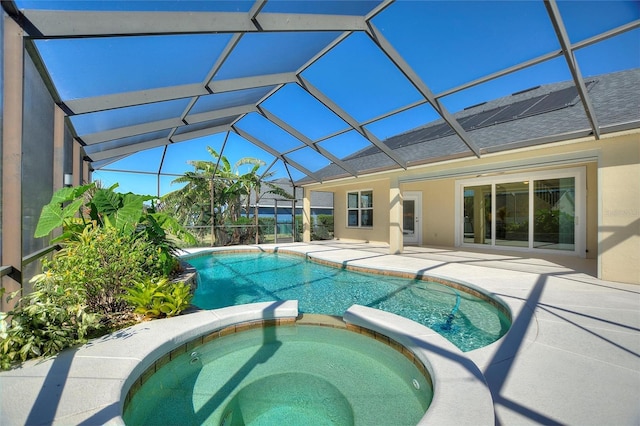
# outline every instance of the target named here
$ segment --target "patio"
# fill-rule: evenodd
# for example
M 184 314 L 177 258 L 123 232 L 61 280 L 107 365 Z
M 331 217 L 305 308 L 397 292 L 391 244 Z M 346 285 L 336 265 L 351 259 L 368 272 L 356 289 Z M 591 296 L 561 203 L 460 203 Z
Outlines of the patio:
M 478 287 L 498 296 L 511 308 L 513 323 L 510 332 L 493 345 L 464 354 L 483 374 L 492 397 L 496 424 L 640 424 L 640 182 L 640 65 L 639 58 L 640 10 L 634 1 L 601 2 L 544 0 L 527 2 L 273 1 L 90 2 L 3 0 L 0 33 L 3 49 L 0 91 L 0 139 L 1 165 L 0 277 L 7 292 L 30 289 L 29 278 L 39 272 L 37 258 L 56 249 L 47 238 L 34 238 L 38 213 L 57 189 L 100 180 L 108 187 L 120 178 L 123 192 L 163 194 L 173 190 L 170 183 L 192 168 L 187 161 L 211 159 L 204 149 L 210 146 L 219 152 L 211 178 L 210 220 L 200 223 L 208 230 L 217 226 L 213 184 L 222 157 L 256 157 L 266 162 L 258 175 L 283 179 L 301 194 L 292 206 L 302 208 L 303 243 L 265 244 L 260 248 L 294 251 L 329 262 L 442 277 Z M 36 360 L 0 374 L 0 425 L 118 423 L 130 376 L 186 332 L 200 333 L 211 317 L 223 322 L 220 311 L 187 315 L 114 334 L 48 360 Z M 538 210 L 567 213 L 571 224 L 544 254 L 537 253 L 535 220 Z M 329 194 L 336 240 L 311 243 L 312 192 Z M 450 424 L 482 423 L 462 401 L 450 411 Z M 237 319 L 254 320 L 262 315 L 245 306 L 232 309 Z M 465 357 L 447 349 L 432 353 L 454 364 Z M 497 216 L 501 210 L 513 229 L 499 236 Z M 565 243 L 574 248 L 571 256 L 548 254 Z M 466 230 L 465 197 L 476 221 Z M 469 383 L 460 379 L 461 397 L 470 398 Z M 403 232 L 412 226 L 414 240 L 405 242 Z M 283 315 L 296 316 L 290 301 Z M 14 307 L 3 298 L 0 312 Z
M 594 279 L 595 260 L 561 256 L 536 258 L 496 252 L 487 253 L 436 247 L 407 247 L 402 255 L 389 255 L 387 245 L 339 241 L 306 244 L 262 245 L 263 249 L 279 249 L 300 252 L 319 259 L 368 268 L 382 268 L 443 277 L 480 287 L 502 298 L 512 310 L 513 324 L 507 335 L 493 345 L 466 353 L 484 374 L 493 399 L 496 424 L 636 424 L 640 419 L 638 400 L 640 389 L 640 291 L 636 286 Z M 28 363 L 25 367 L 0 374 L 3 424 L 92 423 L 93 415 L 105 408 L 90 400 L 71 398 L 89 391 L 85 377 L 57 375 L 46 367 L 54 365 L 52 361 Z M 461 424 L 455 413 L 451 414 L 451 424 Z M 41 397 L 45 389 L 55 396 Z M 132 360 L 124 357 L 118 362 L 125 363 Z M 52 409 L 51 401 L 58 398 Z

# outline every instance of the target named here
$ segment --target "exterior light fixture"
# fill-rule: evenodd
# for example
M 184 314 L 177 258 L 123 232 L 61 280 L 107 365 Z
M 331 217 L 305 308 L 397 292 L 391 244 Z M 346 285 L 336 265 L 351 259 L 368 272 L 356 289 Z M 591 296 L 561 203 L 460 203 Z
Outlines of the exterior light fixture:
M 65 173 L 63 178 L 63 182 L 65 187 L 71 187 L 73 183 L 73 175 L 71 174 Z

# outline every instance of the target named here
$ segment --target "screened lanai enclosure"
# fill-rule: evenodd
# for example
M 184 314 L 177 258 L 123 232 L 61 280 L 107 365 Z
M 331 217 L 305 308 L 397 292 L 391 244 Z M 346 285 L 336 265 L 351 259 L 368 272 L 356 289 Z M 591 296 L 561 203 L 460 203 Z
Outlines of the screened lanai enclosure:
M 194 171 L 194 162 L 203 161 L 213 166 L 209 176 L 219 177 L 224 157 L 232 164 L 245 157 L 262 161 L 252 173 L 261 190 L 245 191 L 242 214 L 252 223 L 215 223 L 230 206 L 216 201 L 210 184 L 206 221 L 188 225 L 202 228 L 201 244 L 213 244 L 217 227 L 243 225 L 274 234 L 263 242 L 335 237 L 333 228 L 347 238 L 355 230 L 387 228 L 381 239 L 390 244 L 392 253 L 402 251 L 403 226 L 409 234 L 416 223 L 409 220 L 393 228 L 381 213 L 402 218 L 402 210 L 394 210 L 393 191 L 403 194 L 402 174 L 432 166 L 443 170 L 421 180 L 454 175 L 461 161 L 469 161 L 468 175 L 497 173 L 493 158 L 533 147 L 582 138 L 598 141 L 636 129 L 634 74 L 620 80 L 633 89 L 617 88 L 630 99 L 614 109 L 591 98 L 603 86 L 595 76 L 640 69 L 640 9 L 636 1 L 361 1 L 73 1 L 3 0 L 2 41 L 2 282 L 23 283 L 39 255 L 50 250 L 49 240 L 32 237 L 40 211 L 57 188 L 99 180 L 107 187 L 119 183 L 119 190 L 161 196 L 183 189 L 184 183 L 171 183 Z M 509 217 L 512 234 L 497 234 L 495 218 L 489 235 L 479 222 L 465 224 L 459 213 L 460 238 L 444 241 L 450 245 L 522 245 L 528 217 L 524 216 L 525 192 L 522 188 L 492 188 L 488 201 L 521 211 Z M 381 197 L 375 184 L 362 184 L 358 194 L 371 192 L 370 205 L 347 206 L 347 195 L 334 185 L 350 185 L 397 171 L 392 188 Z M 497 126 L 515 121 L 521 124 L 561 110 L 572 113 L 578 124 L 572 127 L 554 117 L 537 135 Z M 597 257 L 610 248 L 596 229 L 608 220 L 593 207 L 590 232 Z M 634 222 L 637 209 L 610 216 Z M 268 194 L 272 184 L 286 189 L 290 196 Z M 244 166 L 229 172 L 239 178 L 252 170 Z M 423 235 L 412 244 L 428 244 L 434 233 Z M 598 187 L 597 199 L 602 213 L 605 190 Z M 256 225 L 252 220 L 256 214 L 270 219 Z M 527 239 L 544 246 L 546 237 L 532 237 Z M 594 154 L 583 160 L 587 163 L 606 157 Z M 488 127 L 497 131 L 490 138 L 482 135 Z M 621 241 L 626 241 L 630 231 L 623 226 Z M 343 224 L 354 211 L 358 221 Z M 217 159 L 208 154 L 207 147 L 220 154 Z M 639 159 L 629 159 L 635 172 Z M 603 232 L 616 232 L 617 222 Z M 224 238 L 235 239 L 233 229 Z M 424 214 L 429 216 L 424 195 Z
M 405 169 L 413 163 L 438 160 L 454 155 L 481 156 L 483 148 L 468 133 L 469 128 L 451 115 L 470 106 L 546 83 L 570 80 L 584 107 L 584 113 L 594 136 L 602 132 L 588 95 L 586 76 L 632 67 L 637 63 L 638 7 L 636 2 L 427 2 L 359 1 L 103 1 L 3 1 L 4 9 L 24 31 L 25 50 L 54 101 L 65 116 L 65 128 L 82 148 L 83 158 L 93 171 L 138 172 L 138 179 L 154 183 L 159 194 L 169 192 L 168 183 L 187 169 L 185 162 L 207 154 L 197 150 L 209 142 L 223 155 L 239 152 L 266 161 L 262 174 L 274 171 L 279 178 L 322 180 L 317 171 L 332 163 L 346 176 L 356 177 L 381 166 Z M 440 158 L 409 158 L 397 155 L 384 140 L 435 120 L 442 120 L 442 133 L 453 133 L 459 142 Z M 344 159 L 366 148 L 383 152 L 387 160 L 368 168 L 356 168 Z M 202 138 L 212 135 L 219 136 L 202 143 Z M 614 55 L 628 59 L 607 60 Z

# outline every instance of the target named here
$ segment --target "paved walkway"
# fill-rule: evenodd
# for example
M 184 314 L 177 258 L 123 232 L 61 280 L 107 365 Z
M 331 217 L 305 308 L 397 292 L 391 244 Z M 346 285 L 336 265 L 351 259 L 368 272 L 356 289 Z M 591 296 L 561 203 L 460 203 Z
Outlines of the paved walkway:
M 309 244 L 296 243 L 281 245 L 282 249 L 293 250 L 326 260 L 363 267 L 391 269 L 448 278 L 480 287 L 502 298 L 512 310 L 513 325 L 507 335 L 493 345 L 466 353 L 484 374 L 492 394 L 497 425 L 540 424 L 605 425 L 640 425 L 640 287 L 595 279 L 595 261 L 562 256 L 537 258 L 494 252 L 484 253 L 443 248 L 408 247 L 402 255 L 389 255 L 387 246 L 333 241 Z M 43 392 L 51 375 L 36 371 L 48 363 L 35 362 L 31 367 L 0 374 L 1 407 L 7 415 L 7 404 L 18 404 L 30 413 L 53 409 L 50 418 L 57 417 L 65 407 L 48 407 L 49 392 Z M 5 426 L 7 417 L 0 411 L 0 425 Z M 51 393 L 61 392 L 52 381 Z M 451 412 L 453 425 L 457 412 Z M 82 394 L 82 389 L 76 389 L 76 394 Z

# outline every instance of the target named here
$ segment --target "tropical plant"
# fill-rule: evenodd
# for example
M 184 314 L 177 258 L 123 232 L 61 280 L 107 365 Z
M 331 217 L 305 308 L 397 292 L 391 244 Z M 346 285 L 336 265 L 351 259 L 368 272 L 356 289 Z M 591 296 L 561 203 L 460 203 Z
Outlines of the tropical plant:
M 53 241 L 63 241 L 75 238 L 76 235 L 81 234 L 88 225 L 104 227 L 111 226 L 126 234 L 132 234 L 142 232 L 146 233 L 153 239 L 164 246 L 169 252 L 176 249 L 167 241 L 166 230 L 187 243 L 195 244 L 195 238 L 182 227 L 180 223 L 165 213 L 156 212 L 154 204 L 149 207 L 145 208 L 145 202 L 153 200 L 154 196 L 129 193 L 124 194 L 115 192 L 118 183 L 108 188 L 96 188 L 96 183 L 92 183 L 78 187 L 62 188 L 54 193 L 50 202 L 43 207 L 34 236 L 38 238 L 46 236 L 59 227 L 63 227 L 63 233 Z
M 127 304 L 120 298 L 125 288 L 146 277 L 154 279 L 166 276 L 177 267 L 178 261 L 160 248 L 144 234 L 127 234 L 113 227 L 101 227 L 88 225 L 81 234 L 76 234 L 74 238 L 68 241 L 52 260 L 43 261 L 44 269 L 76 287 L 83 289 L 86 303 L 91 311 L 106 314 L 116 314 L 127 310 Z
M 43 208 L 36 230 L 36 237 L 45 236 L 62 226 L 63 234 L 54 240 L 62 244 L 62 249 L 50 260 L 43 260 L 44 273 L 35 277 L 33 291 L 20 299 L 13 310 L 0 316 L 0 367 L 9 368 L 13 362 L 25 360 L 32 357 L 51 355 L 65 348 L 84 341 L 90 333 L 104 330 L 109 331 L 131 323 L 132 307 L 123 299 L 126 289 L 141 281 L 166 279 L 180 264 L 175 256 L 176 247 L 168 237 L 167 232 L 187 240 L 195 240 L 180 224 L 165 213 L 156 212 L 153 204 L 145 206 L 154 197 L 131 194 L 121 194 L 114 191 L 117 185 L 104 189 L 91 184 L 75 188 L 64 188 L 54 193 L 51 202 Z M 178 285 L 167 291 L 168 298 L 160 305 L 162 315 L 174 315 L 180 312 L 190 300 L 190 287 Z
M 286 198 L 293 197 L 280 187 L 265 180 L 273 176 L 272 172 L 260 175 L 258 171 L 266 164 L 261 160 L 249 157 L 242 158 L 232 166 L 230 161 L 211 147 L 206 147 L 213 161 L 197 160 L 188 162 L 195 168 L 172 182 L 185 185 L 180 189 L 163 196 L 160 206 L 162 211 L 171 212 L 183 226 L 201 227 L 239 223 L 243 208 L 247 219 L 250 213 L 250 197 L 253 190 L 256 195 L 256 208 L 254 215 L 255 242 L 258 242 L 257 203 L 265 193 L 274 193 Z M 220 245 L 241 239 L 241 235 L 228 235 L 223 228 L 216 227 L 215 239 Z M 241 169 L 245 166 L 252 166 L 247 172 L 241 174 Z M 262 191 L 263 184 L 268 187 L 268 191 Z
M 313 221 L 311 240 L 323 240 L 332 239 L 334 234 L 334 216 L 329 214 L 318 214 Z
M 0 368 L 9 369 L 14 363 L 37 357 L 53 355 L 65 348 L 85 342 L 92 332 L 100 328 L 100 315 L 89 312 L 84 302 L 84 289 L 64 281 L 61 276 L 48 272 L 34 277 L 31 281 L 34 285 L 33 291 L 22 298 L 13 310 L 7 313 L 0 313 Z M 10 323 L 6 320 L 10 317 Z
M 534 215 L 534 230 L 535 238 L 540 241 L 556 243 L 561 242 L 570 242 L 574 241 L 574 216 L 565 212 L 555 209 L 537 209 Z
M 134 306 L 134 312 L 143 315 L 148 318 L 154 318 L 169 317 L 177 315 L 189 306 L 193 295 L 189 286 L 182 282 L 172 282 L 165 278 L 157 280 L 147 278 L 133 284 L 132 286 L 126 288 L 126 292 L 120 297 L 133 306 Z
M 168 213 L 175 217 L 182 226 L 196 227 L 212 226 L 216 223 L 222 223 L 237 220 L 241 207 L 240 198 L 246 191 L 241 182 L 236 179 L 239 167 L 250 159 L 244 159 L 237 163 L 233 168 L 227 158 L 219 155 L 217 151 L 210 147 L 206 148 L 214 161 L 193 160 L 188 162 L 194 167 L 193 171 L 186 172 L 183 176 L 177 178 L 171 183 L 184 184 L 182 188 L 165 195 L 161 201 L 160 210 Z M 218 231 L 217 240 L 221 237 Z
M 258 170 L 255 166 L 249 173 L 245 174 L 242 178 L 250 193 L 252 188 L 255 194 L 254 213 L 255 243 L 259 244 L 259 231 L 260 227 L 258 226 L 259 210 L 259 202 L 266 194 L 274 194 L 286 199 L 294 199 L 295 197 L 279 186 L 272 182 L 265 180 L 274 176 L 274 172 L 270 172 L 258 177 L 257 173 Z M 247 219 L 249 215 L 250 194 L 247 198 Z M 262 185 L 264 184 L 269 189 L 263 190 Z

